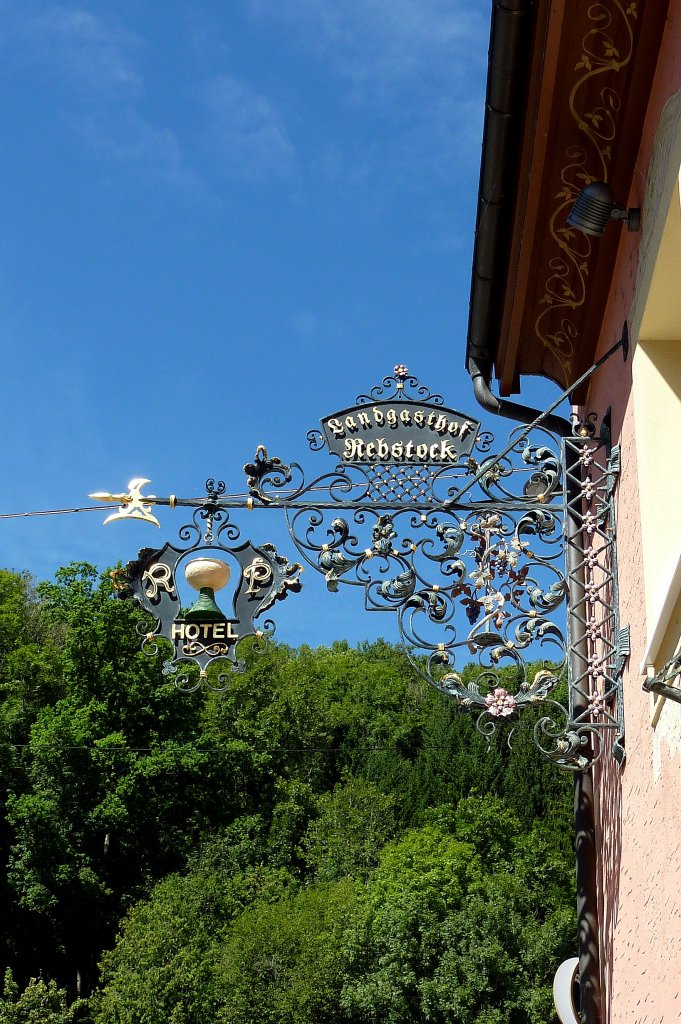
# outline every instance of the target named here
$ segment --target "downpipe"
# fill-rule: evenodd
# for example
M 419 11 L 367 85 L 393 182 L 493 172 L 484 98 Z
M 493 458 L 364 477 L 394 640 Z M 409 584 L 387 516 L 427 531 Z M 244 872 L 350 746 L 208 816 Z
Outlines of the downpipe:
M 599 945 L 596 858 L 596 839 L 593 770 L 589 768 L 575 774 L 574 806 L 580 1005 L 581 1024 L 601 1024 L 601 991 Z M 580 517 L 572 507 L 572 501 L 578 497 L 576 483 L 571 478 L 579 474 L 570 472 L 568 479 L 566 530 L 568 584 L 568 599 L 572 608 L 584 600 L 584 570 L 581 556 L 582 536 Z M 495 396 L 490 389 L 490 371 L 473 358 L 468 361 L 468 371 L 472 379 L 474 396 L 481 407 L 492 414 L 527 424 L 534 422 L 541 414 L 539 410 Z M 579 678 L 587 661 L 586 639 L 583 635 L 578 644 L 570 645 L 570 670 L 572 678 Z M 572 435 L 572 423 L 565 418 L 551 413 L 542 420 L 543 425 L 561 438 Z M 578 692 L 572 696 L 575 717 L 586 710 L 586 701 Z M 576 453 L 567 451 L 566 458 L 576 459 Z M 572 462 L 566 470 L 577 469 Z

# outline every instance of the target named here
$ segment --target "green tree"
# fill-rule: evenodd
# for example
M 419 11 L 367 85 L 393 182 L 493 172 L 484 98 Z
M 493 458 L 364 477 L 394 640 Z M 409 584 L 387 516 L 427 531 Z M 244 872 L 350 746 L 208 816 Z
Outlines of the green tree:
M 21 775 L 6 796 L 9 837 L 9 891 L 17 911 L 24 943 L 18 960 L 30 960 L 74 989 L 86 991 L 96 976 L 96 964 L 103 947 L 111 943 L 120 914 L 166 873 L 183 867 L 202 831 L 230 820 L 252 804 L 251 792 L 257 789 L 257 770 L 249 744 L 237 740 L 217 746 L 201 732 L 202 698 L 183 695 L 160 672 L 160 660 L 142 654 L 136 626 L 142 614 L 116 598 L 107 575 L 100 579 L 91 567 L 79 565 L 58 572 L 56 582 L 39 588 L 42 618 L 54 632 L 62 629 L 63 639 L 58 653 L 59 685 L 52 698 L 32 711 Z M 247 793 L 234 781 L 247 777 Z
M 314 873 L 316 880 L 322 882 L 335 881 L 344 877 L 365 878 L 376 865 L 382 848 L 396 832 L 395 799 L 385 795 L 369 782 L 345 774 L 342 783 L 337 783 L 332 792 L 325 793 L 318 800 L 319 815 L 310 825 L 303 841 L 305 860 Z
M 20 992 L 9 969 L 5 973 L 3 992 L 0 998 L 0 1024 L 74 1024 L 78 1020 L 82 1004 L 78 1002 L 69 1006 L 65 990 L 58 989 L 54 981 L 45 982 L 41 979 L 31 978 L 24 992 Z
M 410 832 L 385 847 L 379 866 L 365 889 L 363 916 L 351 939 L 353 954 L 341 1000 L 346 1012 L 357 1022 L 378 1019 L 394 1024 L 428 1020 L 441 1024 L 455 1019 L 459 1024 L 544 1024 L 552 1018 L 551 981 L 555 968 L 575 947 L 572 864 L 554 845 L 550 833 L 537 826 L 528 836 L 518 818 L 494 797 L 478 797 L 462 802 L 455 814 L 444 810 L 439 821 Z
M 262 654 L 246 653 L 246 670 L 221 694 L 181 694 L 161 669 L 166 650 L 150 658 L 139 649 L 143 613 L 116 598 L 109 579 L 84 564 L 62 569 L 54 582 L 35 588 L 26 577 L 0 572 L 0 759 L 2 763 L 0 841 L 8 871 L 1 884 L 0 958 L 13 966 L 21 985 L 42 971 L 73 992 L 94 985 L 101 953 L 106 948 L 99 1020 L 140 1021 L 154 1006 L 175 1024 L 213 1024 L 218 989 L 239 1014 L 249 1001 L 234 980 L 240 945 L 289 913 L 291 952 L 275 951 L 282 987 L 277 1005 L 287 1014 L 295 991 L 304 992 L 313 956 L 292 922 L 318 936 L 328 969 L 326 994 L 317 1004 L 310 993 L 306 1019 L 369 1020 L 372 1013 L 409 1013 L 435 1020 L 456 1004 L 466 1020 L 539 1020 L 546 1004 L 546 980 L 572 924 L 569 781 L 539 759 L 525 715 L 509 751 L 504 730 L 487 743 L 471 719 L 422 681 L 400 651 L 383 642 L 294 651 L 273 644 Z M 272 979 L 262 964 L 249 978 L 253 991 L 272 995 Z M 475 971 L 488 978 L 488 997 L 465 994 Z M 438 860 L 450 867 L 457 894 L 437 872 Z M 511 979 L 528 979 L 529 1003 Z M 441 973 L 450 956 L 461 968 Z M 527 964 L 520 964 L 517 951 L 524 942 Z
M 319 885 L 299 892 L 273 904 L 259 904 L 244 912 L 225 935 L 216 962 L 216 990 L 218 1010 L 214 1018 L 215 1024 L 323 1024 L 341 1021 L 340 995 L 345 976 L 345 935 L 350 925 L 355 903 L 355 890 L 352 882 L 346 879 L 333 885 Z

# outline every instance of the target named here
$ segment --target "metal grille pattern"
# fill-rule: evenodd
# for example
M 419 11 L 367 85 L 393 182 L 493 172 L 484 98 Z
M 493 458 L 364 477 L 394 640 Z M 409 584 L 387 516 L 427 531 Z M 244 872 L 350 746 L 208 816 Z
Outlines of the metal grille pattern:
M 580 738 L 581 755 L 591 761 L 601 756 L 601 742 L 605 732 L 613 732 L 612 754 L 621 762 L 624 758 L 624 723 L 620 678 L 629 649 L 628 628 L 620 629 L 618 607 L 614 489 L 620 463 L 619 447 L 609 452 L 606 440 L 591 438 L 565 439 L 565 498 L 567 513 L 575 527 L 566 538 L 566 558 L 570 595 L 568 610 L 568 632 L 572 668 L 569 710 L 573 730 Z
M 377 465 L 368 468 L 367 473 L 369 484 L 367 495 L 368 500 L 376 503 L 401 501 L 432 504 L 435 500 L 432 489 L 432 484 L 434 476 L 429 467 L 405 467 L 389 465 Z

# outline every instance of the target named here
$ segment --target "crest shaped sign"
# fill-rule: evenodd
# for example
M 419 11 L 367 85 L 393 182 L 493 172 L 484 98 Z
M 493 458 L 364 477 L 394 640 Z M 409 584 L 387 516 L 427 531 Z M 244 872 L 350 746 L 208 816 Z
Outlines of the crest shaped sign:
M 156 630 L 145 633 L 145 643 L 155 649 L 157 639 L 164 638 L 172 644 L 173 656 L 164 666 L 165 674 L 175 674 L 183 661 L 200 666 L 199 681 L 206 681 L 208 667 L 215 662 L 228 661 L 236 672 L 244 667 L 237 654 L 238 643 L 247 636 L 265 639 L 274 632 L 273 621 L 262 617 L 276 602 L 301 589 L 300 574 L 302 567 L 299 563 L 290 564 L 269 542 L 257 546 L 248 541 L 231 547 L 211 540 L 186 549 L 169 543 L 158 549 L 146 548 L 118 574 L 117 587 L 121 596 L 130 597 L 156 620 Z M 180 589 L 182 576 L 197 598 L 190 607 L 183 607 Z

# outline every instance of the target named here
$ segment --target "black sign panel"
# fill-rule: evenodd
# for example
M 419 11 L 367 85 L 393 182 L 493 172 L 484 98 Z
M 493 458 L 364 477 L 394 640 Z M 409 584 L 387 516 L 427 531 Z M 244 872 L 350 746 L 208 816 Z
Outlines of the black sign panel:
M 321 420 L 323 434 L 330 452 L 339 456 L 344 463 L 363 465 L 452 465 L 469 456 L 480 428 L 480 423 L 463 414 L 440 405 L 397 399 L 354 406 Z

